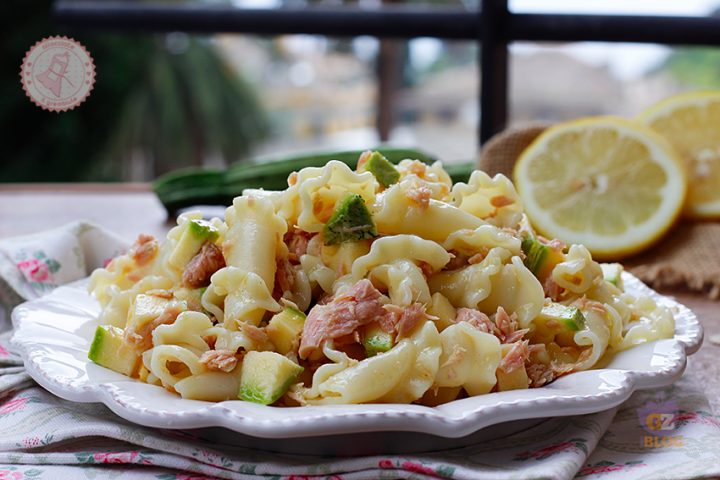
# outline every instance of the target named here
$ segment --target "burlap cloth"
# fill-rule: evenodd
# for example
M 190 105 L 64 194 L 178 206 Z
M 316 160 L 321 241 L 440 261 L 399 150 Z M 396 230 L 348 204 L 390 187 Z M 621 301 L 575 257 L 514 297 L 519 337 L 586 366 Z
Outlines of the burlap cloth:
M 701 292 L 713 299 L 720 299 L 720 222 L 702 222 L 680 221 L 657 243 L 647 250 L 630 258 L 621 261 L 629 271 L 657 290 L 682 289 Z M 513 165 L 524 149 L 546 128 L 549 124 L 532 124 L 509 129 L 495 136 L 483 147 L 478 167 L 491 175 L 502 173 L 511 178 Z

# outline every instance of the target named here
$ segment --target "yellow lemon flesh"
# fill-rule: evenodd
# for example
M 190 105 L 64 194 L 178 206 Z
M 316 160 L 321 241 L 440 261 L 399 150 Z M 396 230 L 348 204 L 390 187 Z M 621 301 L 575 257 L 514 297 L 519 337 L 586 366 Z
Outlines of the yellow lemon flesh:
M 637 252 L 650 245 L 669 229 L 681 210 L 686 191 L 685 173 L 682 164 L 669 144 L 661 137 L 646 127 L 635 122 L 615 117 L 596 117 L 559 124 L 546 130 L 523 152 L 514 169 L 514 179 L 529 219 L 540 233 L 550 238 L 558 238 L 569 243 L 583 244 L 599 259 L 617 259 Z
M 720 218 L 720 92 L 698 92 L 678 95 L 665 100 L 643 112 L 638 118 L 669 141 L 686 165 L 688 180 L 688 193 L 684 209 L 684 216 L 696 218 Z

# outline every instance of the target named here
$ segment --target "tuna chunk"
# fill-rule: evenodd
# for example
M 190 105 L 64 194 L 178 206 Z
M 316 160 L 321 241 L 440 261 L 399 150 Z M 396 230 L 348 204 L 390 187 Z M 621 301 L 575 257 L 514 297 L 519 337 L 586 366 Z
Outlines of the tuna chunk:
M 515 314 L 509 315 L 502 306 L 499 306 L 495 316 L 495 324 L 499 332 L 499 337 L 502 343 L 514 343 L 521 339 L 530 329 L 518 329 L 517 315 Z
M 186 266 L 182 276 L 183 284 L 190 288 L 199 288 L 209 286 L 211 276 L 217 271 L 226 266 L 224 257 L 220 248 L 212 242 L 206 242 L 198 253 L 190 260 Z
M 295 282 L 295 278 L 291 263 L 288 258 L 279 258 L 276 263 L 277 265 L 275 277 L 275 283 L 273 295 L 274 298 L 281 298 L 285 292 L 292 291 Z
M 458 308 L 455 323 L 464 321 L 469 323 L 483 332 L 493 334 L 503 343 L 514 343 L 521 339 L 528 331 L 528 329 L 518 329 L 518 323 L 515 315 L 510 315 L 500 306 L 495 314 L 494 321 L 489 318 L 486 314 L 475 309 L 463 308 Z
M 385 308 L 388 313 L 387 317 L 379 321 L 381 328 L 385 331 L 390 333 L 394 331 L 398 333 L 398 338 L 403 338 L 408 336 L 418 325 L 426 320 L 435 317 L 430 317 L 425 311 L 425 306 L 421 303 L 415 303 L 407 307 L 402 307 L 394 305 L 386 305 Z
M 462 322 L 466 322 L 483 332 L 495 335 L 499 332 L 494 324 L 486 314 L 477 310 L 463 307 L 458 309 L 455 321 L 457 323 Z
M 431 190 L 427 186 L 423 185 L 415 185 L 410 187 L 407 191 L 406 196 L 415 204 L 422 209 L 428 208 L 432 194 Z
M 140 352 L 144 352 L 152 347 L 152 333 L 155 328 L 161 325 L 173 324 L 179 315 L 183 311 L 178 305 L 171 305 L 164 310 L 163 313 L 154 320 L 149 322 L 136 331 L 133 327 L 128 327 L 125 331 L 125 338 L 127 342 Z
M 210 350 L 203 353 L 199 360 L 199 363 L 204 364 L 210 370 L 226 372 L 230 372 L 237 366 L 238 360 L 233 351 L 229 350 Z
M 144 266 L 151 262 L 157 255 L 159 248 L 158 241 L 152 235 L 140 234 L 130 250 L 129 255 L 135 262 L 139 266 Z
M 307 358 L 312 352 L 320 347 L 324 341 L 341 337 L 353 333 L 358 327 L 380 319 L 387 314 L 381 301 L 382 294 L 375 288 L 369 280 L 363 279 L 358 282 L 345 294 L 335 298 L 325 305 L 315 305 L 309 312 L 304 325 L 299 351 L 300 358 Z
M 294 229 L 285 234 L 284 240 L 291 255 L 292 259 L 296 260 L 303 255 L 307 253 L 308 242 L 315 234 L 298 229 Z
M 511 373 L 522 368 L 525 368 L 525 363 L 529 356 L 528 340 L 520 341 L 514 343 L 507 354 L 503 357 L 498 367 L 498 369 L 506 373 Z

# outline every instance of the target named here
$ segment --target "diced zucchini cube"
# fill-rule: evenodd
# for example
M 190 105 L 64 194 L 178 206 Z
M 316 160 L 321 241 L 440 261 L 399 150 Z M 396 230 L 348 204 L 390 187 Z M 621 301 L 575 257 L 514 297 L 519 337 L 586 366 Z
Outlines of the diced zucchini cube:
M 522 240 L 521 247 L 525 255 L 524 264 L 538 279 L 543 280 L 549 276 L 555 266 L 564 260 L 564 255 L 560 252 L 542 243 L 536 238 L 531 236 L 527 236 Z
M 193 219 L 185 223 L 186 227 L 172 253 L 168 259 L 169 264 L 179 269 L 183 269 L 186 265 L 200 250 L 203 244 L 208 241 L 213 242 L 218 238 L 219 234 L 218 230 L 210 223 L 201 219 Z
M 600 264 L 603 274 L 604 279 L 614 285 L 621 289 L 623 288 L 622 279 L 623 266 L 618 263 L 603 263 Z
M 284 355 L 291 351 L 302 333 L 306 316 L 303 312 L 291 307 L 286 307 L 280 312 L 274 315 L 271 319 L 266 329 L 267 334 L 270 340 L 273 344 L 278 352 Z
M 88 353 L 88 358 L 97 364 L 127 376 L 135 376 L 140 366 L 140 356 L 137 351 L 124 341 L 123 330 L 110 325 L 99 325 L 96 330 L 95 335 Z
M 361 170 L 371 172 L 382 186 L 386 188 L 398 182 L 400 178 L 400 174 L 393 164 L 379 152 L 374 151 L 366 162 L 362 166 Z
M 362 337 L 362 344 L 368 357 L 371 357 L 377 354 L 389 351 L 393 346 L 393 337 L 392 333 L 385 332 L 377 323 L 373 323 L 365 327 Z
M 323 231 L 324 241 L 325 245 L 333 245 L 342 243 L 348 241 L 356 241 L 378 236 L 377 230 L 370 213 L 362 197 L 357 194 L 349 194 L 337 204 L 332 215 L 324 227 Z
M 303 368 L 286 357 L 276 352 L 262 351 L 249 351 L 244 357 L 241 369 L 241 377 L 238 398 L 247 401 L 267 405 L 274 403 L 285 393 L 302 372 Z
M 159 317 L 170 304 L 171 300 L 166 298 L 148 294 L 138 294 L 135 298 L 130 307 L 128 317 L 127 326 L 136 329 L 136 330 Z
M 585 318 L 583 314 L 577 307 L 567 306 L 553 302 L 544 306 L 536 322 L 544 322 L 546 325 L 548 321 L 553 321 L 560 325 L 560 330 L 578 331 L 584 328 Z

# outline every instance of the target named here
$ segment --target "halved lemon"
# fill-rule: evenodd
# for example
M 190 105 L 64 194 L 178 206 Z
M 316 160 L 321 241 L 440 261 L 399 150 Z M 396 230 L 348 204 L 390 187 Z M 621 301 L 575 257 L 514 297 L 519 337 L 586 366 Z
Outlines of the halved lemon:
M 620 258 L 640 251 L 658 239 L 672 226 L 682 207 L 686 191 L 685 173 L 682 163 L 666 140 L 648 128 L 636 122 L 616 117 L 595 117 L 558 124 L 546 130 L 522 153 L 514 169 L 514 180 L 529 219 L 538 231 L 548 238 L 558 238 L 568 243 L 583 243 L 596 258 L 608 260 Z
M 689 188 L 684 210 L 686 216 L 697 218 L 720 218 L 720 92 L 696 92 L 674 96 L 660 102 L 641 113 L 638 119 L 649 126 L 668 140 L 685 163 L 688 176 Z

